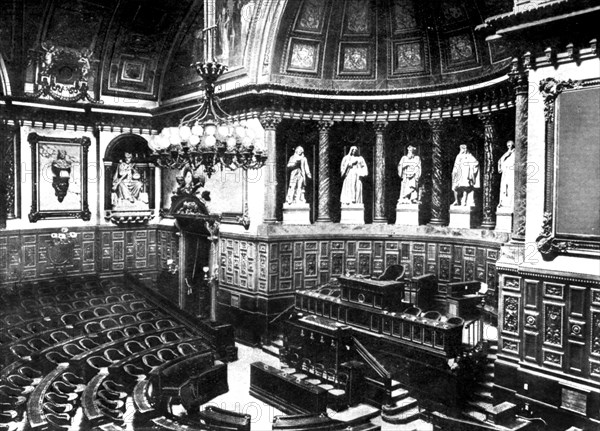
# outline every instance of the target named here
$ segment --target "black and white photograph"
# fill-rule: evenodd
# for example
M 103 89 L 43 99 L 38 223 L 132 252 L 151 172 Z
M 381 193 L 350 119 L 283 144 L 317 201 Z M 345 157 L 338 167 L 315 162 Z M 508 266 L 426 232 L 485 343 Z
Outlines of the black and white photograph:
M 0 431 L 599 431 L 600 423 L 600 0 L 2 0 L 0 16 Z

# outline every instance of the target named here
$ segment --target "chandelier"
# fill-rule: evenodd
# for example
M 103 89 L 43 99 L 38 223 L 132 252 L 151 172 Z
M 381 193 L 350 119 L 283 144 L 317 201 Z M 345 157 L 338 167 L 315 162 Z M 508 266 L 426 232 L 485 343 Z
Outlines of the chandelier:
M 265 165 L 268 156 L 265 151 L 255 146 L 257 140 L 256 131 L 248 127 L 244 121 L 236 123 L 219 105 L 218 100 L 215 96 L 215 82 L 227 70 L 227 66 L 214 62 L 198 62 L 193 65 L 203 81 L 205 94 L 201 104 L 197 109 L 181 118 L 178 127 L 164 127 L 160 134 L 151 136 L 148 144 L 152 152 L 151 158 L 158 167 L 176 169 L 191 168 L 194 172 L 202 166 L 206 175 L 210 177 L 218 167 L 232 169 L 258 169 Z

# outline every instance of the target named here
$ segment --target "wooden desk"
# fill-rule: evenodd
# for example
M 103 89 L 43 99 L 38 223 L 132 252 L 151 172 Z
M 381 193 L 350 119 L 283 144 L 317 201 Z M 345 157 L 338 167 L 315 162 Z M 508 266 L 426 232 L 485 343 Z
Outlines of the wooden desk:
M 287 414 L 319 413 L 326 411 L 327 397 L 327 391 L 317 386 L 298 380 L 290 375 L 285 373 L 278 369 L 267 365 L 261 362 L 256 362 L 251 365 L 251 373 L 250 394 L 255 397 L 267 403 L 276 407 Z

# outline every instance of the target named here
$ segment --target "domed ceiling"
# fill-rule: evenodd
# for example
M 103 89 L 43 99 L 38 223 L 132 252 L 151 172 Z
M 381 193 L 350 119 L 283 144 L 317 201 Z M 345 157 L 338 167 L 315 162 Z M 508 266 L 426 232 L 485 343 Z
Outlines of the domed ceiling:
M 508 64 L 508 52 L 499 44 L 491 45 L 474 29 L 487 17 L 512 8 L 512 0 L 276 0 L 214 0 L 215 20 L 215 55 L 219 61 L 229 64 L 231 72 L 225 75 L 225 80 L 245 79 L 243 84 L 266 83 L 314 91 L 363 90 L 398 93 L 484 81 L 505 72 Z M 145 99 L 159 102 L 198 91 L 199 78 L 190 65 L 202 59 L 205 22 L 205 0 L 8 0 L 0 17 L 0 52 L 3 62 L 2 93 L 20 96 L 32 85 L 43 70 L 55 77 L 57 84 L 68 86 L 84 78 L 91 90 L 103 96 L 107 104 L 122 104 L 124 99 Z
M 505 69 L 509 58 L 506 50 L 499 44 L 490 45 L 474 29 L 491 12 L 484 2 L 456 0 L 426 1 L 408 0 L 303 0 L 288 2 L 280 24 L 273 61 L 272 82 L 298 87 L 311 87 L 325 89 L 362 89 L 369 90 L 420 89 L 432 86 L 454 85 L 475 80 L 484 80 Z

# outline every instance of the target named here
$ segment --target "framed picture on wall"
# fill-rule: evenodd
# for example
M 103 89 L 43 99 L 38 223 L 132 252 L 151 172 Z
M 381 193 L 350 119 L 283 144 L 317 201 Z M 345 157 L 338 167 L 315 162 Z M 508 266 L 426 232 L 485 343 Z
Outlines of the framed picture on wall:
M 87 180 L 88 152 L 91 140 L 87 137 L 69 139 L 65 138 L 44 137 L 32 132 L 28 137 L 32 153 L 32 205 L 29 220 L 33 223 L 41 219 L 52 218 L 80 218 L 84 220 L 89 220 L 91 216 L 88 204 L 88 185 Z

